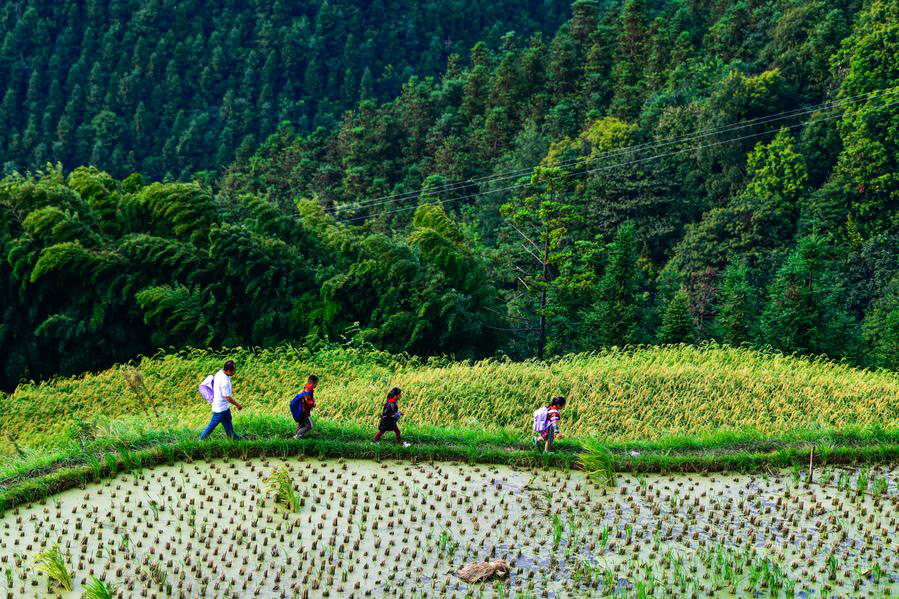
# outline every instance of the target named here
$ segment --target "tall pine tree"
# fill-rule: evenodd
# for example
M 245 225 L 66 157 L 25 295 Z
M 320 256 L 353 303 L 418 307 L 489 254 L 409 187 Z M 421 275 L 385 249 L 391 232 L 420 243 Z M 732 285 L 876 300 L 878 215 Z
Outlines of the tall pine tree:
M 598 288 L 598 301 L 589 318 L 597 329 L 599 342 L 605 346 L 619 346 L 638 343 L 643 340 L 641 317 L 642 300 L 640 285 L 642 277 L 639 269 L 635 226 L 631 223 L 626 223 L 619 228 L 613 242 L 607 246 L 608 258 L 606 268 Z

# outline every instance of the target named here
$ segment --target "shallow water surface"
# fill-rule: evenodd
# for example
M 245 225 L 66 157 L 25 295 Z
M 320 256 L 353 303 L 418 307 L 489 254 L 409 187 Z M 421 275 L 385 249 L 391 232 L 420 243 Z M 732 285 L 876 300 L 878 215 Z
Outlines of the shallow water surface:
M 34 554 L 58 544 L 74 577 L 75 591 L 60 596 L 77 598 L 92 575 L 116 587 L 122 597 L 588 597 L 605 595 L 675 597 L 774 596 L 899 597 L 899 546 L 896 539 L 899 499 L 896 468 L 816 471 L 816 484 L 806 485 L 798 471 L 755 476 L 737 475 L 620 476 L 614 487 L 605 487 L 581 473 L 453 463 L 420 464 L 347 460 L 258 459 L 187 463 L 131 473 L 6 513 L 0 521 L 0 597 L 47 596 L 52 588 L 46 575 L 33 572 Z M 513 569 L 505 584 L 468 585 L 451 574 L 469 561 L 506 559 Z M 296 513 L 277 505 L 263 482 L 273 471 L 286 467 L 302 502 Z

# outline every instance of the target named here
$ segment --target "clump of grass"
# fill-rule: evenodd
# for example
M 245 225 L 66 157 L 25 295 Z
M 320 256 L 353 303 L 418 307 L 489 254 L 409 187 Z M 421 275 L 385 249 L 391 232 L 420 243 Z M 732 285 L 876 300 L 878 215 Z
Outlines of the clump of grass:
M 553 550 L 558 548 L 560 544 L 563 534 L 564 530 L 564 526 L 562 520 L 558 514 L 554 512 L 552 522 L 553 544 Z
M 165 588 L 168 582 L 167 575 L 165 572 L 161 563 L 157 561 L 152 561 L 145 566 L 145 572 L 149 579 L 155 583 L 160 587 Z
M 438 540 L 438 546 L 441 553 L 446 553 L 451 558 L 453 557 L 459 547 L 459 542 L 454 539 L 448 530 L 444 529 L 441 533 Z
M 276 504 L 281 506 L 289 512 L 298 512 L 300 509 L 300 497 L 294 488 L 292 478 L 286 466 L 275 470 L 265 479 L 266 487 L 270 494 L 274 497 Z
M 86 586 L 81 599 L 112 599 L 114 596 L 114 588 L 92 575 L 90 584 Z
M 609 486 L 615 486 L 616 478 L 614 467 L 614 458 L 610 450 L 598 440 L 594 439 L 589 439 L 584 444 L 584 453 L 580 459 L 580 463 L 588 475 L 603 481 Z
M 35 571 L 46 574 L 51 581 L 66 591 L 72 591 L 73 576 L 66 564 L 65 556 L 57 544 L 52 547 L 40 553 L 35 556 Z

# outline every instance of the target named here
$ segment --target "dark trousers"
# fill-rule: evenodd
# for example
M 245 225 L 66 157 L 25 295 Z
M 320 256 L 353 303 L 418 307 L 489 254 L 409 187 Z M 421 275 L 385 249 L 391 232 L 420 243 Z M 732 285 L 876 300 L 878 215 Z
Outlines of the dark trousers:
M 214 412 L 210 421 L 206 428 L 198 439 L 203 440 L 209 436 L 220 422 L 224 429 L 226 434 L 229 439 L 236 439 L 237 437 L 234 431 L 232 423 L 232 417 L 230 409 L 220 412 Z
M 313 427 L 313 424 L 310 416 L 304 414 L 296 421 L 297 425 L 296 433 L 295 434 L 295 438 L 301 438 L 307 434 Z
M 400 430 L 396 424 L 394 424 L 392 429 L 380 430 L 376 435 L 373 440 L 373 442 L 377 442 L 386 431 L 392 430 L 395 434 L 397 443 L 401 443 L 401 435 Z

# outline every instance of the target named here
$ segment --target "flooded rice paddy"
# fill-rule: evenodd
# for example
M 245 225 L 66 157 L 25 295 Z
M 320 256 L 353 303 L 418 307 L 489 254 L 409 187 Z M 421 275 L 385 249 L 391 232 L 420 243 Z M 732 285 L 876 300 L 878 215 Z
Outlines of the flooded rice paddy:
M 756 475 L 675 475 L 621 476 L 611 488 L 578 472 L 449 463 L 421 464 L 343 460 L 258 459 L 187 463 L 130 473 L 5 513 L 0 520 L 0 597 L 78 597 L 94 577 L 114 588 L 118 597 L 598 597 L 899 597 L 898 467 L 817 470 L 809 486 L 805 471 L 792 470 Z M 468 585 L 452 573 L 468 562 L 504 559 L 513 567 L 507 580 Z M 60 591 L 45 573 L 35 572 L 35 554 L 58 545 L 73 579 L 73 591 Z M 264 480 L 285 467 L 297 496 L 293 510 L 276 503 Z

